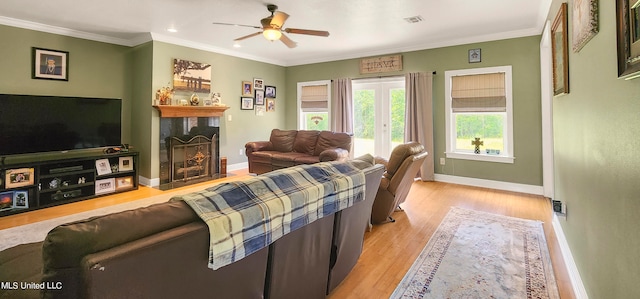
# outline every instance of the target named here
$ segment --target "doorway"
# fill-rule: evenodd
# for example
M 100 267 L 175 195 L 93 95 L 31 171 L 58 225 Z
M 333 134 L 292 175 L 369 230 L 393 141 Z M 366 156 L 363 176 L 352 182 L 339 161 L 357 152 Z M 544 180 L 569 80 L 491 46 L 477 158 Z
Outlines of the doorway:
M 354 80 L 352 84 L 354 117 L 354 156 L 357 157 L 368 153 L 374 156 L 389 157 L 391 152 L 394 147 L 404 142 L 405 110 L 405 77 L 389 77 L 383 78 Z

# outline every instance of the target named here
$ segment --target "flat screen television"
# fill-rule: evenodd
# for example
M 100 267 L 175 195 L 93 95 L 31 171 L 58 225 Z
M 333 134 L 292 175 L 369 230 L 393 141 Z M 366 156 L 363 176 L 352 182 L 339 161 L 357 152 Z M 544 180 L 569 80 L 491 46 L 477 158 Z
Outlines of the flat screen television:
M 116 146 L 121 145 L 121 99 L 115 99 L 25 95 L 0 94 L 0 156 L 45 152 L 50 152 Z

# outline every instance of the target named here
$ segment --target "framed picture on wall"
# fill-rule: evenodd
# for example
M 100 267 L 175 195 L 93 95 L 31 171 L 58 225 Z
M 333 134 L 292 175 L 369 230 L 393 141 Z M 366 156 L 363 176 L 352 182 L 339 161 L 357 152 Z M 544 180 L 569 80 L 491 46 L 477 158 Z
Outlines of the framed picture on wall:
M 264 90 L 255 90 L 255 105 L 263 105 L 265 104 L 264 100 L 265 98 L 264 94 Z
M 265 97 L 268 98 L 276 98 L 276 87 L 272 86 L 265 86 Z
M 68 73 L 69 69 L 68 64 L 69 56 L 69 52 L 32 47 L 32 78 L 36 79 L 59 80 L 68 81 Z
M 552 39 L 552 53 L 553 75 L 553 85 L 554 95 L 567 94 L 569 93 L 568 51 L 567 28 L 567 4 L 563 2 L 554 20 L 551 31 Z
M 254 108 L 254 99 L 250 97 L 241 97 L 241 110 L 253 110 Z
M 242 81 L 242 91 L 241 95 L 244 97 L 249 97 L 253 96 L 253 83 L 248 81 Z

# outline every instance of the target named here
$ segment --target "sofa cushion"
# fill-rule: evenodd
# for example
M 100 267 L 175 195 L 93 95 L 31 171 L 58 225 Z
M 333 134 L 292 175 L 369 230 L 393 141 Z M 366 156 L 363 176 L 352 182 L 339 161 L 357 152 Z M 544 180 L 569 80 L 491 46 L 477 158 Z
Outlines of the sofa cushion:
M 300 156 L 295 158 L 294 162 L 297 164 L 312 164 L 320 162 L 319 156 L 306 155 L 304 156 Z
M 350 134 L 337 132 L 325 131 L 321 131 L 318 138 L 314 153 L 315 156 L 319 156 L 321 152 L 328 149 L 335 148 L 341 148 L 350 151 L 351 149 L 352 137 Z
M 272 156 L 272 161 L 289 161 L 294 162 L 297 158 L 302 157 L 309 156 L 308 154 L 293 152 L 289 152 L 287 153 L 273 153 Z
M 315 130 L 300 130 L 297 134 L 293 146 L 293 151 L 295 152 L 302 153 L 310 155 L 313 155 L 317 140 L 320 132 Z
M 281 152 L 289 152 L 293 151 L 293 146 L 295 138 L 297 134 L 297 130 L 285 130 L 273 129 L 271 133 L 270 140 L 273 146 L 273 150 Z

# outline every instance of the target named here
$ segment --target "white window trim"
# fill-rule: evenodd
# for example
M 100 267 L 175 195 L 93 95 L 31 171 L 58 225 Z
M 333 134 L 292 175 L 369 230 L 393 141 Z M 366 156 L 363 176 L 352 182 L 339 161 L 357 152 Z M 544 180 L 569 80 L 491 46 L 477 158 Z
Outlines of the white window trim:
M 513 117 L 512 94 L 512 66 L 500 66 L 498 67 L 493 67 L 459 70 L 445 71 L 445 115 L 446 149 L 445 154 L 447 158 L 481 161 L 504 163 L 514 163 L 515 159 L 513 141 Z M 491 73 L 496 73 L 501 72 L 505 73 L 505 88 L 507 120 L 507 126 L 504 138 L 505 140 L 505 148 L 500 155 L 489 155 L 485 153 L 476 154 L 474 153 L 458 152 L 454 151 L 456 139 L 452 137 L 455 132 L 455 120 L 452 116 L 451 80 L 453 76 L 473 75 Z
M 304 125 L 304 117 L 302 111 L 301 105 L 302 103 L 301 99 L 302 91 L 303 86 L 327 85 L 328 91 L 327 89 L 329 99 L 328 104 L 327 110 L 328 116 L 328 123 L 331 124 L 331 108 L 332 100 L 331 102 L 332 93 L 331 86 L 332 88 L 331 80 L 321 80 L 317 81 L 297 82 L 297 108 L 296 112 L 298 121 L 298 130 L 303 129 Z M 324 111 L 322 110 L 315 110 L 318 111 Z

